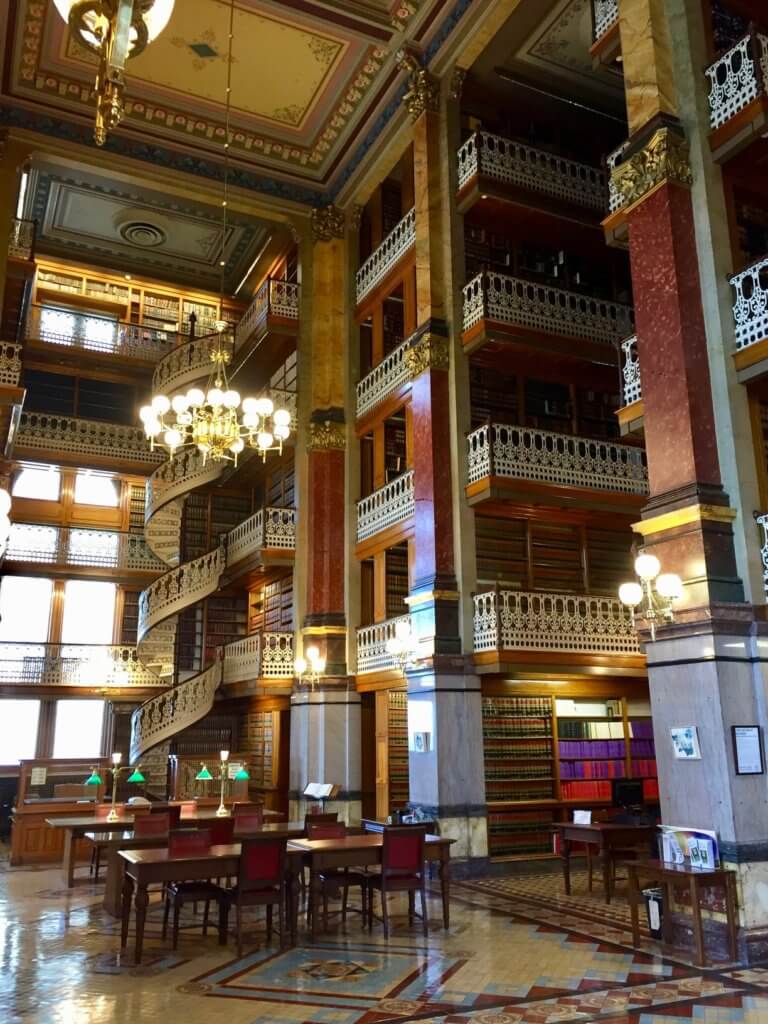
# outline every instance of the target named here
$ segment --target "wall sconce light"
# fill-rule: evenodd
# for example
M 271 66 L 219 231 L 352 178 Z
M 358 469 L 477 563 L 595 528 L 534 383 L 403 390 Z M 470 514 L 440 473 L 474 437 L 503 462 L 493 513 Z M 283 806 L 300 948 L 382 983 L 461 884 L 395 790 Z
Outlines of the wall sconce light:
M 300 683 L 308 683 L 312 689 L 323 675 L 326 667 L 326 660 L 320 654 L 319 648 L 315 646 L 310 646 L 305 650 L 306 658 L 302 657 L 297 658 L 294 663 L 294 669 Z
M 674 621 L 674 614 L 673 602 L 683 596 L 683 584 L 679 576 L 673 573 L 661 573 L 661 566 L 657 557 L 651 554 L 642 553 L 635 559 L 634 568 L 639 580 L 624 582 L 619 588 L 619 598 L 623 605 L 630 609 L 631 620 L 634 626 L 636 614 L 645 619 L 649 624 L 652 643 L 655 639 L 656 622 L 667 623 Z

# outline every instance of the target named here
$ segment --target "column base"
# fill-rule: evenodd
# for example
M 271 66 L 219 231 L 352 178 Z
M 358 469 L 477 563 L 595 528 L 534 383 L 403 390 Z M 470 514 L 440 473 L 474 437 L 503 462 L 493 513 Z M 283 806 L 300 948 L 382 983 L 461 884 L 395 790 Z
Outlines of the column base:
M 349 793 L 350 794 L 340 793 L 332 800 L 324 800 L 324 812 L 337 812 L 339 821 L 349 825 L 358 823 L 362 816 L 362 803 L 361 794 Z M 294 793 L 289 795 L 289 820 L 297 822 L 303 821 L 305 816 L 314 812 L 317 807 L 317 801 L 303 797 L 299 794 Z

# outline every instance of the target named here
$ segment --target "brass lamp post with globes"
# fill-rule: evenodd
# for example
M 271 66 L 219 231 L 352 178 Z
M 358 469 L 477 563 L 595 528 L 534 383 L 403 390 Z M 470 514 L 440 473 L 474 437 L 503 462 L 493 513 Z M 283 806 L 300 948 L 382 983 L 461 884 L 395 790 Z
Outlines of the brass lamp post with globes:
M 683 596 L 683 583 L 679 576 L 673 573 L 661 573 L 661 564 L 655 555 L 643 552 L 635 559 L 634 568 L 639 580 L 623 582 L 619 588 L 619 598 L 623 605 L 629 609 L 633 626 L 637 613 L 648 622 L 652 643 L 656 638 L 656 623 L 671 623 L 674 619 L 673 602 Z

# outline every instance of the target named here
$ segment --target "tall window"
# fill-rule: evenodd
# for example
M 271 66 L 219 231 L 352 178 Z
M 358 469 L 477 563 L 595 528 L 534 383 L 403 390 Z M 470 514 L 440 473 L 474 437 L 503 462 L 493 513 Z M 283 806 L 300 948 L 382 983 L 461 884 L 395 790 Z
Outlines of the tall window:
M 87 758 L 100 756 L 102 740 L 104 707 L 104 700 L 57 700 L 53 750 L 53 758 Z
M 0 641 L 19 643 L 43 643 L 47 640 L 53 584 L 52 580 L 43 578 L 14 576 L 5 576 L 0 585 Z
M 40 707 L 40 700 L 4 699 L 0 701 L 0 764 L 7 765 L 15 764 L 22 759 L 29 759 L 35 757 Z
M 117 507 L 119 503 L 119 490 L 117 482 L 110 474 L 85 470 L 81 470 L 76 473 L 74 492 L 74 502 L 82 504 L 97 505 L 103 507 Z
M 111 583 L 74 580 L 68 580 L 65 585 L 61 640 L 63 644 L 112 644 L 116 594 L 116 585 Z
M 59 501 L 61 480 L 59 469 L 53 466 L 46 466 L 38 464 L 29 464 L 24 466 L 13 482 L 12 495 L 16 497 L 55 501 Z

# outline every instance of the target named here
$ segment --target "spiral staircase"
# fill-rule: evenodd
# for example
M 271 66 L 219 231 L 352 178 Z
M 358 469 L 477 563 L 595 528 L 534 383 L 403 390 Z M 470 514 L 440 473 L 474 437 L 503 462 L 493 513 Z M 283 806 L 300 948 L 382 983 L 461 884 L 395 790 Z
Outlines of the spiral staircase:
M 140 594 L 137 645 L 138 657 L 146 668 L 168 684 L 167 688 L 140 705 L 132 714 L 130 763 L 142 761 L 150 790 L 155 783 L 164 788 L 168 743 L 174 735 L 203 718 L 211 709 L 222 678 L 222 661 L 218 660 L 204 670 L 185 679 L 176 678 L 175 667 L 176 630 L 179 613 L 217 592 L 226 563 L 224 547 L 220 545 L 201 557 L 180 563 L 182 515 L 185 498 L 195 490 L 216 480 L 226 468 L 226 463 L 204 462 L 201 454 L 195 450 L 180 453 L 159 466 L 147 482 L 145 502 L 145 539 L 152 552 L 168 566 L 168 570 Z M 194 338 L 175 348 L 160 360 L 153 375 L 153 392 L 172 395 L 206 378 L 211 368 L 210 353 L 214 338 Z

